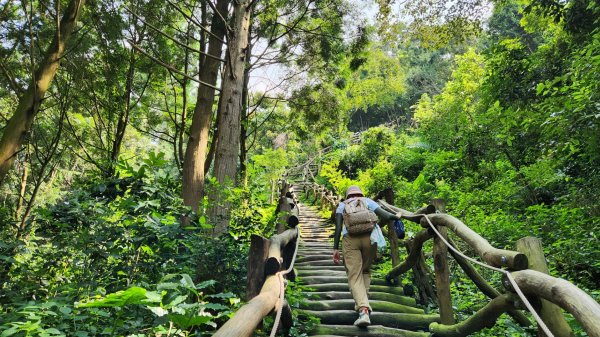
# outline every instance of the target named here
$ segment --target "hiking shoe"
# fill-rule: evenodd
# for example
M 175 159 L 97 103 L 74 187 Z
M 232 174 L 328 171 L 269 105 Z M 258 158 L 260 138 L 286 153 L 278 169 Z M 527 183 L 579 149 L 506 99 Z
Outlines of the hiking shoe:
M 365 327 L 370 325 L 371 323 L 369 316 L 369 313 L 368 308 L 361 308 L 359 311 L 359 315 L 358 319 L 354 322 L 354 325 L 358 327 Z

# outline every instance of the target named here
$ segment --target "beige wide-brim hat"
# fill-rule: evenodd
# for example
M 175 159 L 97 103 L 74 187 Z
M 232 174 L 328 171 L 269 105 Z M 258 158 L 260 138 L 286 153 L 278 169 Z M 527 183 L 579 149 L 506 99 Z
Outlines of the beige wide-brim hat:
M 359 194 L 362 196 L 363 196 L 363 192 L 362 191 L 358 186 L 355 185 L 349 186 L 346 193 L 346 198 L 347 200 L 350 195 Z

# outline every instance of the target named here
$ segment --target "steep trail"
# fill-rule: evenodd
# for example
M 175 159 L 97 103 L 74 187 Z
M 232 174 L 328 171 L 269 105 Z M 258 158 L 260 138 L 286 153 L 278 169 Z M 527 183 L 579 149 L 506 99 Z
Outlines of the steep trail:
M 373 308 L 371 319 L 372 325 L 367 328 L 360 328 L 353 326 L 353 321 L 357 318 L 357 314 L 354 310 L 354 302 L 348 288 L 345 270 L 343 265 L 335 265 L 332 260 L 333 245 L 330 239 L 334 230 L 333 225 L 319 215 L 317 207 L 307 205 L 299 203 L 301 242 L 295 266 L 300 281 L 311 289 L 306 295 L 307 301 L 301 304 L 300 310 L 320 318 L 320 325 L 312 332 L 311 336 L 378 336 L 382 337 L 393 336 L 423 337 L 428 336 L 427 328 L 431 322 L 439 321 L 439 315 L 424 314 L 423 309 L 418 308 L 414 298 L 404 296 L 402 288 L 398 287 L 388 286 L 383 279 L 372 279 L 369 295 L 370 303 Z

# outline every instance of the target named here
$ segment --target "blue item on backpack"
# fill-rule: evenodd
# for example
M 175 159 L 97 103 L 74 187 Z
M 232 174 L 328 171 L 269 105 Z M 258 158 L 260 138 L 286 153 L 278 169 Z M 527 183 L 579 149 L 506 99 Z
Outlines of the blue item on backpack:
M 405 235 L 405 231 L 403 222 L 399 219 L 394 221 L 394 228 L 398 238 L 400 239 L 404 239 Z

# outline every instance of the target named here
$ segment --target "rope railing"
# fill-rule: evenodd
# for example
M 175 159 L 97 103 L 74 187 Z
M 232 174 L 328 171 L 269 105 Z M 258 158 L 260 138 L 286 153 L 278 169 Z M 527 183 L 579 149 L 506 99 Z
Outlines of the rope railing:
M 452 325 L 432 323 L 430 329 L 434 336 L 465 336 L 490 326 L 503 312 L 509 312 L 518 322 L 523 323 L 523 315 L 516 311 L 519 300 L 536 320 L 541 331 L 547 336 L 568 336 L 572 334 L 569 327 L 565 330 L 552 331 L 531 304 L 526 295 L 541 297 L 557 305 L 571 313 L 582 326 L 589 336 L 600 337 L 600 305 L 590 296 L 569 282 L 528 268 L 527 255 L 519 256 L 523 253 L 495 249 L 485 240 L 457 219 L 447 214 L 418 214 L 409 212 L 379 200 L 379 204 L 387 210 L 395 213 L 403 218 L 420 224 L 425 230 L 416 234 L 412 240 L 415 251 L 411 251 L 405 262 L 393 268 L 385 278 L 396 277 L 410 269 L 415 264 L 415 256 L 419 255 L 424 242 L 435 236 L 448 248 L 459 263 L 466 261 L 503 274 L 505 287 L 512 293 L 517 295 L 518 301 L 510 300 L 510 294 L 501 295 L 496 292 L 496 297 L 485 307 L 476 313 L 471 319 Z M 438 226 L 449 228 L 479 254 L 484 262 L 478 261 L 463 254 L 438 230 Z M 556 321 L 565 319 L 561 316 L 552 318 L 554 327 L 558 326 Z M 485 285 L 471 277 L 480 289 Z M 538 286 L 531 286 L 532 282 Z
M 531 304 L 525 296 L 512 277 L 508 271 L 488 265 L 466 256 L 459 251 L 454 247 L 448 243 L 448 242 L 440 232 L 436 228 L 431 222 L 427 214 L 421 215 L 428 223 L 431 230 L 443 241 L 447 248 L 453 251 L 460 256 L 465 259 L 471 262 L 494 271 L 502 273 L 507 276 L 515 291 L 518 295 L 521 300 L 533 316 L 542 330 L 543 330 L 547 337 L 555 337 L 537 313 L 533 308 Z

